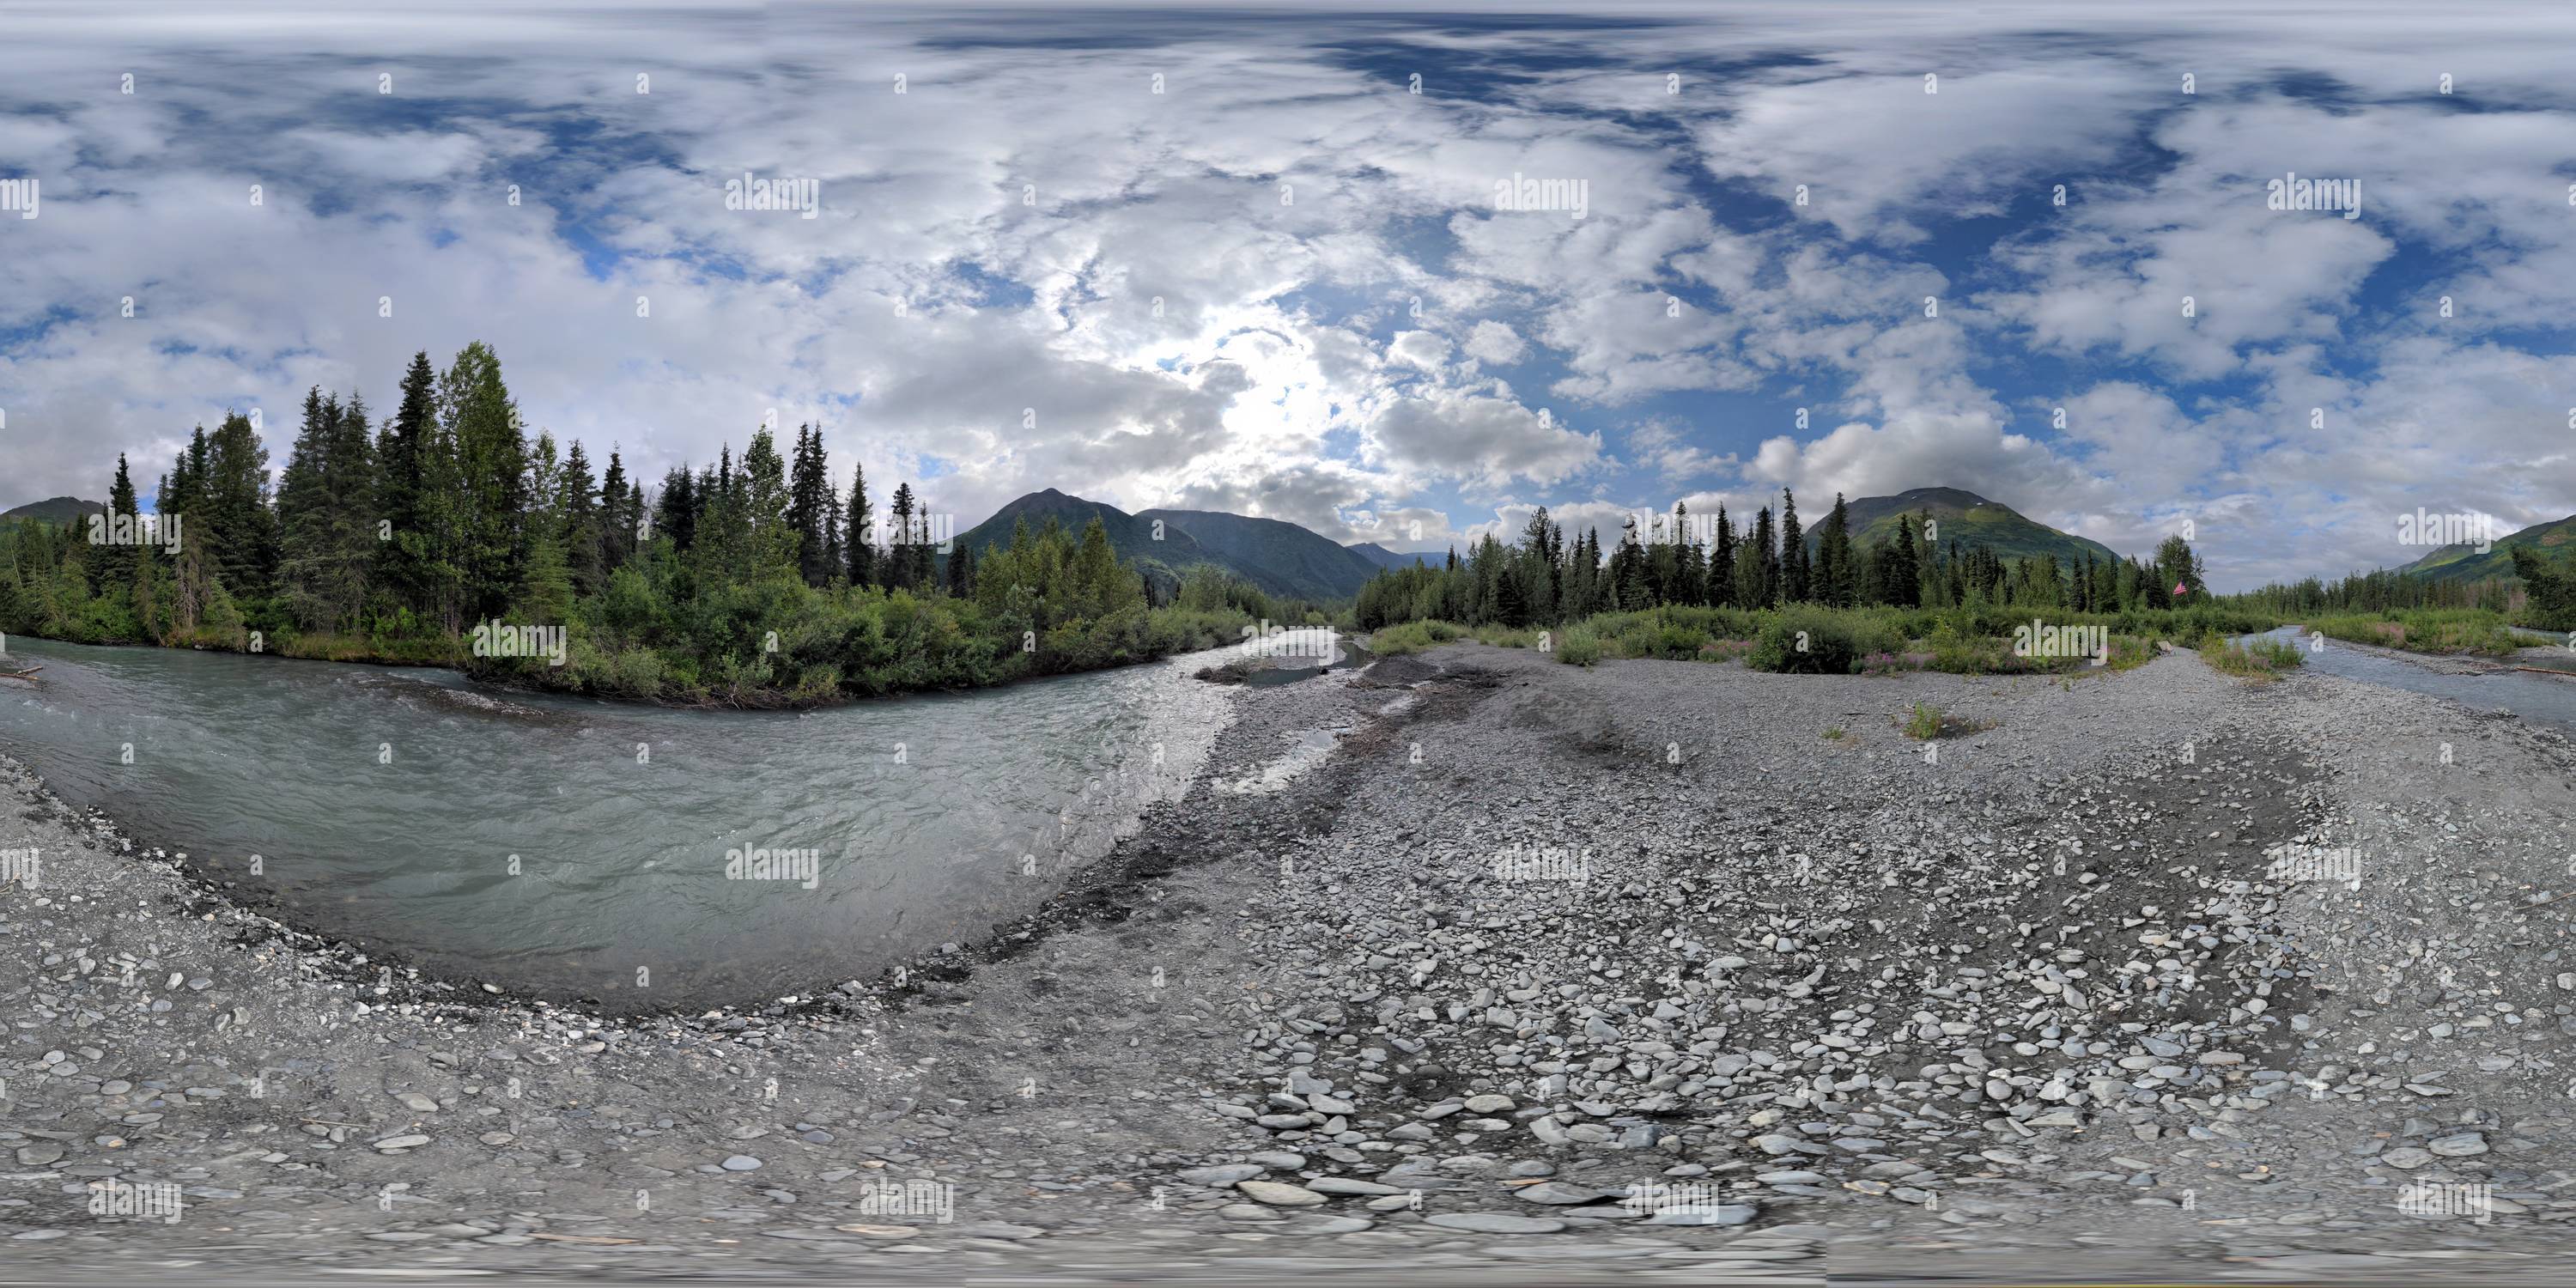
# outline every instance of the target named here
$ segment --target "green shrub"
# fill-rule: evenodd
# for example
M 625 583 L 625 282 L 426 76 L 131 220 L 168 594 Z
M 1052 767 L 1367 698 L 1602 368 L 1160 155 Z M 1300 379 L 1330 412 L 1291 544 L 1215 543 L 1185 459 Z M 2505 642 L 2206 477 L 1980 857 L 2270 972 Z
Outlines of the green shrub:
M 1564 629 L 1560 638 L 1555 642 L 1554 649 L 1558 661 L 1567 665 L 1593 666 L 1603 655 L 1603 645 L 1599 632 L 1588 624 L 1577 624 Z
M 1823 610 L 1795 608 L 1781 612 L 1763 628 L 1746 662 L 1754 669 L 1776 673 L 1847 674 L 1854 672 L 1862 655 L 1860 644 L 1847 624 Z
M 2375 614 L 2347 614 L 2311 619 L 2308 628 L 2333 638 L 2423 653 L 2468 653 L 2496 657 L 2509 656 L 2520 646 L 2502 615 L 2478 609 L 2421 609 Z
M 1371 652 L 1381 656 L 1398 656 L 1417 653 L 1459 638 L 1464 631 L 1451 623 L 1435 621 L 1417 621 L 1384 628 L 1371 634 L 1368 646 Z
M 2296 644 L 2273 638 L 2256 638 L 2240 643 L 2231 641 L 2216 643 L 2199 650 L 2204 661 L 2222 672 L 2264 682 L 2277 679 L 2279 672 L 2300 666 L 2304 655 Z

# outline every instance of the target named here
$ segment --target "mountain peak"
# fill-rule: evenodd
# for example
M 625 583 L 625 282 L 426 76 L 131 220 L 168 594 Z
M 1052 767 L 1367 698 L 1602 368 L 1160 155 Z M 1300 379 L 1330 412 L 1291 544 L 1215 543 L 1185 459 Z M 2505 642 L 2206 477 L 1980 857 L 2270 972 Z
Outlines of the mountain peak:
M 108 508 L 107 503 L 86 501 L 72 496 L 61 496 L 18 506 L 0 513 L 0 520 L 35 518 L 55 522 L 62 522 L 94 514 L 104 513 Z
M 1050 487 L 1021 496 L 957 538 L 962 546 L 980 551 L 1007 543 L 1016 524 L 1025 518 L 1034 529 L 1051 517 L 1077 531 L 1098 517 L 1118 557 L 1141 567 L 1159 586 L 1175 585 L 1192 566 L 1212 565 L 1275 595 L 1314 600 L 1347 599 L 1378 570 L 1375 562 L 1292 522 L 1201 510 L 1150 509 L 1133 514 Z
M 1939 523 L 1941 543 L 1986 548 L 2003 559 L 2013 560 L 2045 554 L 2070 565 L 2088 555 L 2097 560 L 2117 560 L 2117 554 L 2100 543 L 2043 525 L 2000 503 L 1964 489 L 1937 486 L 1910 489 L 1891 496 L 1847 498 L 1847 515 L 1853 541 L 1861 546 L 1892 537 L 1896 526 L 1921 513 Z M 1821 539 L 1821 525 L 1829 507 L 1806 519 L 1805 536 L 1811 548 Z

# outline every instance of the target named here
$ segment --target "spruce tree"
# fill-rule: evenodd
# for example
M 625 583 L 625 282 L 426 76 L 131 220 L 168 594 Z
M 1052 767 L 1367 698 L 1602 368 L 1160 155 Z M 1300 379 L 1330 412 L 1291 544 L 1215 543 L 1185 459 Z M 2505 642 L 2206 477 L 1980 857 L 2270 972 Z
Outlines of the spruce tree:
M 1900 517 L 1885 579 L 1884 601 L 1902 607 L 1913 607 L 1922 605 L 1921 578 L 1913 535 L 1913 524 Z
M 1766 506 L 1758 511 L 1751 543 L 1750 576 L 1746 582 L 1750 593 L 1748 606 L 1757 608 L 1778 606 L 1781 578 L 1780 558 L 1771 510 Z
M 824 586 L 836 570 L 827 529 L 832 520 L 825 452 L 819 426 L 800 425 L 791 468 L 787 522 L 797 539 L 799 573 L 809 586 Z
M 429 615 L 433 609 L 436 555 L 425 505 L 425 454 L 436 429 L 435 373 L 425 350 L 416 353 L 400 383 L 400 399 L 394 416 L 382 432 L 377 449 L 377 514 L 383 539 L 376 544 L 371 581 L 396 609 Z
M 497 357 L 484 342 L 474 341 L 458 354 L 442 381 L 439 401 L 457 457 L 461 499 L 459 567 L 462 577 L 460 609 L 464 618 L 477 623 L 506 613 L 521 587 L 531 536 L 523 522 L 529 506 L 528 481 L 529 452 L 518 410 L 508 392 Z
M 203 536 L 213 551 L 216 578 L 235 600 L 266 600 L 272 592 L 278 552 L 275 516 L 270 508 L 268 453 L 247 415 L 228 413 L 210 440 L 204 495 Z
M 1737 545 L 1735 531 L 1722 504 L 1716 517 L 1715 539 L 1706 576 L 1707 602 L 1717 606 L 1735 606 Z
M 847 575 L 852 587 L 873 585 L 877 578 L 875 533 L 871 530 L 871 505 L 866 493 L 863 466 L 854 465 L 853 482 L 847 497 L 844 526 Z
M 694 544 L 697 507 L 695 496 L 695 477 L 687 465 L 681 464 L 667 471 L 658 499 L 655 530 L 669 538 L 675 551 L 686 554 Z
M 555 505 L 557 537 L 574 593 L 581 596 L 595 595 L 604 583 L 603 543 L 607 511 L 582 444 L 577 440 L 572 442 L 559 472 Z
M 138 520 L 139 512 L 137 494 L 131 480 L 126 455 L 119 453 L 101 534 L 108 543 L 89 552 L 88 571 L 93 579 L 92 594 L 129 595 L 140 555 L 135 544 L 143 539 Z
M 917 584 L 914 577 L 914 497 L 908 483 L 900 481 L 889 503 L 890 527 L 887 556 L 888 569 L 887 582 L 889 588 L 914 588 Z
M 613 445 L 610 460 L 601 478 L 599 528 L 594 559 L 602 582 L 628 560 L 636 542 L 635 527 L 642 514 L 629 490 L 630 486 L 618 448 Z
M 1814 594 L 1810 582 L 1811 568 L 1801 528 L 1795 512 L 1793 495 L 1784 488 L 1780 532 L 1780 557 L 1781 563 L 1780 598 L 1783 603 L 1805 602 Z
M 752 580 L 762 580 L 781 575 L 799 576 L 799 533 L 795 530 L 785 459 L 776 451 L 773 434 L 765 427 L 755 432 L 743 457 L 741 473 L 749 545 L 747 572 Z
M 1817 598 L 1835 607 L 1849 607 L 1857 602 L 1853 548 L 1849 533 L 1848 507 L 1842 494 L 1838 492 L 1834 506 L 1819 534 L 1817 571 L 1820 584 Z
M 829 482 L 827 476 L 822 497 L 823 525 L 825 542 L 823 564 L 827 585 L 834 581 L 846 578 L 847 555 L 844 543 L 842 501 L 837 486 Z

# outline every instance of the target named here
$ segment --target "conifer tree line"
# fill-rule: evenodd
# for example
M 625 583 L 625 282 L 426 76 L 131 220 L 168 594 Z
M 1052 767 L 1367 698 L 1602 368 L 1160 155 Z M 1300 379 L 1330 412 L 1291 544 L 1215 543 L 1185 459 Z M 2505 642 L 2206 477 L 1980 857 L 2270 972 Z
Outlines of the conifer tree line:
M 361 396 L 310 390 L 283 467 L 271 476 L 269 451 L 251 417 L 231 412 L 210 432 L 200 426 L 158 482 L 147 530 L 176 535 L 157 544 L 93 543 L 86 522 L 0 524 L 0 630 L 86 642 L 151 643 L 506 669 L 525 682 L 623 696 L 722 701 L 802 701 L 912 687 L 968 685 L 1149 657 L 1231 626 L 1202 611 L 1187 621 L 1150 622 L 1141 575 L 1119 564 L 1103 532 L 1019 531 L 1008 549 L 941 556 L 931 506 L 908 482 L 897 483 L 880 516 L 857 469 L 846 492 L 832 481 L 823 429 L 801 424 L 786 456 L 765 427 L 703 467 L 673 466 L 650 493 L 614 446 L 598 466 L 584 444 L 527 432 L 492 349 L 475 341 L 441 372 L 420 352 L 402 375 L 391 415 L 375 414 Z M 572 626 L 576 657 L 563 669 L 479 660 L 464 643 L 483 622 Z M 141 515 L 127 461 L 119 457 L 107 516 Z
M 1767 504 L 1741 526 L 1721 506 L 1713 523 L 1695 524 L 1683 503 L 1637 530 L 1634 520 L 1605 555 L 1598 528 L 1572 537 L 1540 507 L 1513 544 L 1488 534 L 1462 557 L 1453 547 L 1442 565 L 1389 569 L 1358 591 L 1354 615 L 1360 630 L 1426 619 L 1513 627 L 1561 625 L 1599 614 L 1681 605 L 1763 609 L 1799 604 L 1845 607 L 2019 606 L 2103 613 L 2168 607 L 2206 594 L 2201 561 L 2181 536 L 2167 538 L 2151 560 L 2035 557 L 2007 559 L 1980 545 L 1942 538 L 1929 512 L 1904 516 L 1890 534 L 1862 546 L 1851 532 L 1847 502 L 1840 494 L 1810 543 L 1790 492 L 1783 491 L 1777 516 Z

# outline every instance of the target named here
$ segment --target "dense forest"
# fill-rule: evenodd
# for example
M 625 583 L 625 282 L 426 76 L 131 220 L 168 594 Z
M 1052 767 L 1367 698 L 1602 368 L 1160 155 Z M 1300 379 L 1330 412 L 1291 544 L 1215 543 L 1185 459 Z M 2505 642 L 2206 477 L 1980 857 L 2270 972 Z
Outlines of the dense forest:
M 614 448 L 598 471 L 584 445 L 526 433 L 494 352 L 478 341 L 440 372 L 422 352 L 402 375 L 393 414 L 375 421 L 362 397 L 310 391 L 284 466 L 273 481 L 259 427 L 238 412 L 195 434 L 158 482 L 151 514 L 142 513 L 126 459 L 118 458 L 106 513 L 66 525 L 30 519 L 0 526 L 0 630 L 81 642 L 163 644 L 337 659 L 441 663 L 515 683 L 619 698 L 783 706 L 927 687 L 962 687 L 1113 665 L 1226 642 L 1256 618 L 1304 611 L 1202 568 L 1157 606 L 1143 577 L 1117 559 L 1096 522 L 1077 535 L 1050 524 L 984 554 L 938 552 L 927 503 L 902 482 L 878 514 L 859 471 L 845 494 L 832 482 L 822 430 L 802 425 L 785 456 L 767 428 L 704 468 L 673 467 L 650 494 Z M 560 657 L 497 656 L 495 627 L 538 628 L 565 642 Z
M 1862 547 L 1850 535 L 1846 504 L 1840 496 L 1810 542 L 1797 517 L 1794 495 L 1785 492 L 1778 518 L 1767 505 L 1741 528 L 1721 508 L 1713 522 L 1695 523 L 1684 506 L 1626 533 L 1604 559 L 1597 529 L 1572 538 L 1541 508 L 1513 545 L 1488 536 L 1462 558 L 1453 549 L 1443 566 L 1395 569 L 1372 580 L 1357 596 L 1356 617 L 1362 630 L 1419 619 L 1515 627 L 1569 623 L 1603 612 L 1628 612 L 1669 605 L 1762 609 L 1802 603 L 1830 607 L 1984 605 L 2021 605 L 2098 612 L 2170 607 L 2176 600 L 2206 595 L 2200 561 L 2180 537 L 2167 540 L 2151 561 L 2085 559 L 2070 567 L 2050 558 L 2003 559 L 1984 547 L 1941 541 L 1937 522 L 1926 515 L 1896 526 L 1893 538 Z
M 2201 560 L 2181 535 L 2167 537 L 2149 559 L 2006 559 L 1981 546 L 1941 538 L 1937 520 L 1923 514 L 1895 526 L 1893 538 L 1860 545 L 1852 537 L 1842 496 L 1812 536 L 1800 528 L 1793 495 L 1784 491 L 1777 519 L 1767 505 L 1740 527 L 1721 508 L 1713 521 L 1695 521 L 1684 506 L 1624 534 L 1605 559 L 1597 529 L 1571 537 L 1540 508 L 1514 544 L 1489 535 L 1462 556 L 1453 548 L 1441 565 L 1391 569 L 1372 579 L 1356 596 L 1355 619 L 1362 631 L 1418 620 L 1516 627 L 1566 625 L 1600 614 L 1680 605 L 1755 610 L 1806 604 L 1835 608 L 2009 607 L 2110 615 L 2210 603 Z M 2502 585 L 2442 583 L 2381 571 L 2326 584 L 2313 580 L 2221 598 L 2221 603 L 2281 613 L 2507 606 L 2511 591 Z

